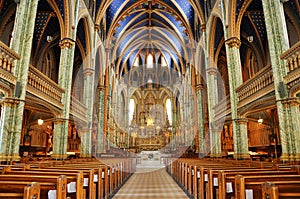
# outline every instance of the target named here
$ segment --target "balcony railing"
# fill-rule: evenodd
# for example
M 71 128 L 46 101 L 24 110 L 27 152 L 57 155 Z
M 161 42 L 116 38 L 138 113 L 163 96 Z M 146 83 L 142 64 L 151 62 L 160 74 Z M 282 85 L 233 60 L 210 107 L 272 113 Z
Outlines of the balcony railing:
M 40 71 L 34 67 L 30 65 L 28 75 L 28 80 L 27 91 L 31 93 L 60 108 L 62 107 L 62 102 L 61 104 L 62 96 L 62 95 L 65 91 L 56 83 Z
M 0 78 L 12 83 L 15 84 L 16 80 L 16 79 L 13 74 L 14 72 L 14 61 L 18 59 L 20 59 L 19 55 L 7 46 L 7 45 L 0 41 L 0 69 L 2 69 L 0 74 Z
M 218 120 L 219 120 L 225 117 L 225 116 L 230 114 L 231 112 L 230 96 L 229 95 L 227 96 L 223 99 L 215 106 L 214 105 L 215 115 L 215 119 Z
M 81 121 L 86 121 L 86 119 L 87 107 L 81 102 L 73 96 L 71 98 L 71 102 L 70 111 L 72 115 L 78 119 L 83 120 Z
M 281 59 L 287 60 L 286 61 L 287 75 L 285 78 L 285 82 L 288 86 L 288 88 L 289 88 L 296 84 L 300 81 L 300 40 L 299 42 L 292 46 L 291 48 L 281 55 Z
M 272 69 L 271 65 L 269 65 L 265 67 L 252 77 L 241 85 L 241 86 L 236 89 L 237 94 L 239 103 L 238 102 L 238 107 L 240 107 L 250 103 L 259 98 L 266 95 L 271 92 L 274 91 L 274 82 Z

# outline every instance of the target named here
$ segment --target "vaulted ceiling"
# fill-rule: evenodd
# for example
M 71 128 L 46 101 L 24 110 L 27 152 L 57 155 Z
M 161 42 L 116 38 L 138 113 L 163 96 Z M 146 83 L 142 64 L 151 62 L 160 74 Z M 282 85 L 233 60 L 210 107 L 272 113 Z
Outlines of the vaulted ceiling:
M 116 73 L 123 73 L 127 70 L 125 66 L 132 65 L 138 54 L 146 54 L 153 51 L 153 54 L 161 54 L 166 60 L 169 66 L 183 73 L 185 66 L 189 61 L 189 51 L 196 46 L 194 41 L 195 35 L 195 20 L 197 21 L 195 10 L 198 10 L 201 5 L 197 0 L 197 2 L 186 0 L 166 0 L 162 1 L 156 0 L 129 0 L 125 1 L 121 0 L 113 0 L 109 5 L 106 12 L 106 24 L 108 42 L 107 46 L 112 47 L 112 61 L 115 63 Z

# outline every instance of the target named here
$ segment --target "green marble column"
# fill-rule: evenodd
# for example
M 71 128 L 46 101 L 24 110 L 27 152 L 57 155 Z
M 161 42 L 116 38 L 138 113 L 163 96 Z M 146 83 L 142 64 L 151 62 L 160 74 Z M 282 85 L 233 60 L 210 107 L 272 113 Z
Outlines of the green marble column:
M 176 130 L 175 127 L 177 122 L 176 119 L 177 121 L 176 116 L 176 96 L 172 96 L 171 100 L 172 104 L 171 102 L 172 114 L 172 133 L 171 148 L 173 150 L 175 149 L 178 143 L 177 142 L 175 134 L 176 134 Z
M 103 153 L 106 151 L 104 147 L 104 102 L 105 88 L 103 87 L 98 87 L 98 117 L 97 140 L 97 154 Z
M 87 125 L 82 132 L 80 153 L 81 157 L 91 157 L 92 153 L 92 130 L 93 114 L 94 94 L 94 69 L 90 68 L 85 68 L 83 74 L 84 72 L 84 92 L 83 97 L 84 95 L 83 101 L 87 108 L 87 115 L 86 113 L 88 125 L 87 123 Z
M 7 98 L 5 98 L 1 100 L 1 112 L 0 133 L 0 162 L 3 161 L 12 161 L 20 159 L 18 153 L 14 154 L 11 149 L 12 149 L 12 140 L 15 136 L 19 136 L 19 133 L 15 131 L 13 126 L 16 121 L 15 120 L 15 115 L 16 109 L 20 101 L 15 99 Z M 19 147 L 19 142 L 18 145 Z
M 240 55 L 239 48 L 241 44 L 240 39 L 233 37 L 226 40 L 226 53 L 227 57 L 228 73 L 230 89 L 230 94 L 231 112 L 233 128 L 234 144 L 234 157 L 237 159 L 245 159 L 249 158 L 248 147 L 247 128 L 245 128 L 246 122 L 243 118 L 240 118 L 238 112 L 237 108 L 238 100 L 237 94 L 235 90 L 243 83 L 240 59 Z
M 213 157 L 219 157 L 220 155 L 220 151 L 217 151 L 219 142 L 218 141 L 218 137 L 215 124 L 215 112 L 214 108 L 217 104 L 218 95 L 217 82 L 217 78 L 218 70 L 215 68 L 208 68 L 206 69 L 207 83 L 208 102 L 209 122 L 210 142 L 210 151 L 211 149 L 210 156 Z
M 61 52 L 60 61 L 59 72 L 58 83 L 65 91 L 62 97 L 62 103 L 64 106 L 60 118 L 56 118 L 57 122 L 54 122 L 53 148 L 53 154 L 50 156 L 55 159 L 65 159 L 67 156 L 66 152 L 67 152 L 68 131 L 69 117 L 70 108 L 71 100 L 71 91 L 72 81 L 73 67 L 75 47 L 75 41 L 70 38 L 65 38 L 60 41 Z
M 276 102 L 277 107 L 279 123 L 281 144 L 282 150 L 282 154 L 280 158 L 284 161 L 289 160 L 289 156 L 293 153 L 292 148 L 293 143 L 290 138 L 292 132 L 289 127 L 289 121 L 294 119 L 288 116 L 289 110 L 284 110 L 288 107 L 282 105 L 282 99 L 287 98 L 287 91 L 286 87 L 283 83 L 284 81 L 284 77 L 287 73 L 284 61 L 280 59 L 280 55 L 284 53 L 289 47 L 286 25 L 282 2 L 279 0 L 272 0 L 274 1 L 266 0 L 262 0 L 268 38 L 268 43 L 270 55 L 272 66 L 275 90 Z
M 294 160 L 299 161 L 300 159 L 300 131 L 299 133 L 300 125 L 300 121 L 299 106 L 300 102 L 299 98 L 288 98 L 281 101 L 283 105 L 285 112 L 285 117 L 286 121 L 284 123 L 286 128 L 285 129 L 286 132 L 289 132 L 289 136 L 287 138 L 289 142 L 289 159 L 293 161 Z
M 0 130 L 0 135 L 2 139 L 0 147 L 0 159 L 4 161 L 7 160 L 7 161 L 11 160 L 15 161 L 19 160 L 19 149 L 21 136 L 23 115 L 24 109 L 29 66 L 31 54 L 32 44 L 36 14 L 37 10 L 38 0 L 21 0 L 17 7 L 15 24 L 14 25 L 14 36 L 12 39 L 12 43 L 11 47 L 15 52 L 19 54 L 20 59 L 15 61 L 15 65 L 14 74 L 20 84 L 20 92 L 16 94 L 10 99 L 3 99 L 4 106 L 1 113 Z M 6 143 L 2 142 L 5 138 Z
M 196 86 L 197 98 L 197 108 L 198 132 L 198 151 L 199 157 L 203 157 L 205 154 L 205 138 L 204 117 L 204 113 L 203 96 L 203 89 L 204 89 L 202 84 L 200 84 Z

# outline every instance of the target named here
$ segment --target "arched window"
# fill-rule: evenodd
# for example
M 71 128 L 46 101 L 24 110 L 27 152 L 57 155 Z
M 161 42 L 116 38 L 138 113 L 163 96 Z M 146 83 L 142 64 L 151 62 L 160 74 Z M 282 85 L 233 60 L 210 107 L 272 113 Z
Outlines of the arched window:
M 147 56 L 147 68 L 153 68 L 154 62 L 154 58 L 152 54 L 150 52 Z
M 167 67 L 168 65 L 165 58 L 162 56 L 161 57 L 161 66 L 163 67 Z
M 128 115 L 129 118 L 128 123 L 129 121 L 129 126 L 131 122 L 132 121 L 135 109 L 135 104 L 134 99 L 130 99 L 129 106 L 129 117 Z
M 138 67 L 139 65 L 139 56 L 137 56 L 133 64 L 134 67 Z
M 166 110 L 168 118 L 170 124 L 172 125 L 172 108 L 171 101 L 172 100 L 168 99 L 166 101 Z

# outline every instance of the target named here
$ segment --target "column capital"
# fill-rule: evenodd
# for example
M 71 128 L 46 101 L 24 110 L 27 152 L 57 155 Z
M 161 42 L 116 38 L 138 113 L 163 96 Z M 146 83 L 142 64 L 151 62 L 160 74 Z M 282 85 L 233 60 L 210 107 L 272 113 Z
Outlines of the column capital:
M 201 24 L 200 27 L 200 28 L 204 33 L 206 30 L 206 24 Z
M 95 24 L 94 27 L 95 30 L 98 31 L 100 30 L 100 25 L 99 24 Z
M 296 97 L 294 98 L 288 98 L 280 100 L 278 100 L 282 102 L 281 103 L 285 106 L 289 106 L 287 105 L 294 106 L 298 106 L 299 108 L 300 104 L 300 99 Z
M 59 46 L 62 48 L 60 49 L 68 48 L 72 48 L 73 46 L 74 44 L 75 46 L 75 40 L 74 40 L 70 38 L 66 38 L 68 37 L 64 38 L 61 40 L 60 39 Z
M 217 75 L 218 73 L 218 69 L 213 67 L 209 67 L 211 68 L 207 68 L 206 70 L 209 75 Z
M 228 39 L 224 42 L 230 47 L 228 48 L 230 48 L 237 47 L 235 48 L 240 48 L 241 44 L 241 42 L 239 38 L 235 37 L 232 37 Z
M 106 47 L 105 49 L 106 53 L 110 53 L 111 49 L 111 48 Z
M 99 89 L 97 90 L 104 91 L 106 90 L 106 86 L 104 85 L 99 85 L 97 88 Z
M 0 102 L 1 105 L 4 106 L 8 106 L 10 107 L 18 105 L 20 102 L 25 102 L 25 100 L 21 100 L 16 98 L 3 98 Z
M 204 84 L 198 84 L 194 86 L 196 87 L 195 88 L 198 90 L 203 90 L 205 88 Z
M 87 68 L 83 70 L 84 77 L 85 76 L 92 76 L 94 74 L 95 70 L 91 68 Z
M 237 118 L 232 120 L 235 122 L 241 124 L 247 124 L 248 120 L 247 118 Z
M 55 118 L 53 121 L 54 124 L 62 124 L 68 121 L 69 121 L 69 119 L 61 118 Z

